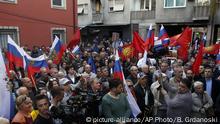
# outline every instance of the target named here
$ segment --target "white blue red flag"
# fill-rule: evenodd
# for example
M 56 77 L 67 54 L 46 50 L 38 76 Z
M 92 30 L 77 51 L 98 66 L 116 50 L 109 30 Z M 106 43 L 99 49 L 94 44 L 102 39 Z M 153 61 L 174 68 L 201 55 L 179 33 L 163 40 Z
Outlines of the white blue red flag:
M 140 115 L 141 111 L 134 98 L 125 80 L 123 72 L 121 66 L 119 58 L 118 51 L 116 51 L 115 61 L 114 68 L 114 78 L 118 78 L 122 80 L 124 84 L 127 95 L 127 99 L 129 103 L 130 107 L 132 111 L 133 116 L 136 118 L 139 113 Z

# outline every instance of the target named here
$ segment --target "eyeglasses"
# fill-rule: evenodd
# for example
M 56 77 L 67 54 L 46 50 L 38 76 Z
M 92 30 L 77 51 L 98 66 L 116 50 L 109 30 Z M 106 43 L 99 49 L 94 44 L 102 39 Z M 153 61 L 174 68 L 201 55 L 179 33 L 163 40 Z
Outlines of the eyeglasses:
M 48 80 L 52 82 L 53 81 L 57 81 L 57 79 L 56 78 L 52 78 Z
M 128 85 L 129 88 L 132 88 L 134 86 L 132 85 Z

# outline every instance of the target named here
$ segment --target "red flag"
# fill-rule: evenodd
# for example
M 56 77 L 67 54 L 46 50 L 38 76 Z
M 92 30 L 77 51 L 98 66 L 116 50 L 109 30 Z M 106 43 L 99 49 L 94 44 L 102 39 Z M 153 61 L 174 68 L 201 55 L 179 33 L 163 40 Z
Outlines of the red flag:
M 144 47 L 144 42 L 138 34 L 137 32 L 133 32 L 133 39 L 132 44 L 135 50 L 135 55 L 137 55 L 139 53 L 144 53 L 145 48 Z
M 170 37 L 170 41 L 169 46 L 173 47 L 177 45 L 177 40 L 180 36 L 181 34 L 181 33 L 174 36 Z
M 188 57 L 188 52 L 190 45 L 192 34 L 192 29 L 188 27 L 187 26 L 185 30 L 184 30 L 176 41 L 178 43 L 176 44 L 180 46 L 180 47 L 177 52 L 179 58 L 183 60 L 183 61 L 187 61 Z
M 192 66 L 192 71 L 193 71 L 195 75 L 199 75 L 199 66 L 202 64 L 203 52 L 204 45 L 202 44 L 200 44 L 200 47 L 194 62 Z
M 122 51 L 120 55 L 120 57 L 121 57 L 123 61 L 128 59 L 129 58 L 133 57 L 134 53 L 134 49 L 132 44 L 128 44 L 128 45 L 123 46 Z
M 75 46 L 80 42 L 80 31 L 78 28 L 77 30 L 73 36 L 71 41 L 69 43 L 67 47 L 67 48 L 71 49 Z
M 203 48 L 203 52 L 207 54 L 218 54 L 219 50 L 219 46 L 220 46 L 219 44 L 216 44 L 211 46 L 205 47 Z

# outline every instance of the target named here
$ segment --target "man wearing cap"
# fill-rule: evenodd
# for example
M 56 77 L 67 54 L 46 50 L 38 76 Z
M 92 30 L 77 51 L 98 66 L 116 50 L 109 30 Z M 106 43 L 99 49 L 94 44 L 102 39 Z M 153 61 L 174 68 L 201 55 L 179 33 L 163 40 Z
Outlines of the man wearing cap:
M 71 86 L 70 85 L 71 81 L 70 80 L 66 78 L 62 78 L 61 80 L 60 78 L 59 84 L 60 82 L 60 86 L 64 89 L 64 96 L 61 102 L 62 105 L 67 105 L 67 101 L 72 94 L 71 91 Z
M 150 89 L 150 87 L 148 83 L 148 77 L 143 75 L 144 76 L 140 77 L 138 81 L 136 86 L 135 87 L 135 92 L 137 100 L 137 103 L 142 112 L 142 113 L 141 117 L 150 116 L 152 116 L 154 101 L 154 97 Z

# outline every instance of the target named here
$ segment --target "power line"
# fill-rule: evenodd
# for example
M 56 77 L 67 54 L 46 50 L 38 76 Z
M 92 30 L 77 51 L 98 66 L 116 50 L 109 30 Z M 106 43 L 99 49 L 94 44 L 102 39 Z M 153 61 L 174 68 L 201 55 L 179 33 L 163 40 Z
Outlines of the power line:
M 47 23 L 52 24 L 65 26 L 70 27 L 74 27 L 74 25 L 69 25 L 61 23 L 54 22 L 52 21 L 44 20 L 36 18 L 28 17 L 29 16 L 18 15 L 14 13 L 7 12 L 3 10 L 0 10 L 0 13 L 7 14 L 7 15 L 16 16 L 17 17 L 26 19 L 36 21 Z

